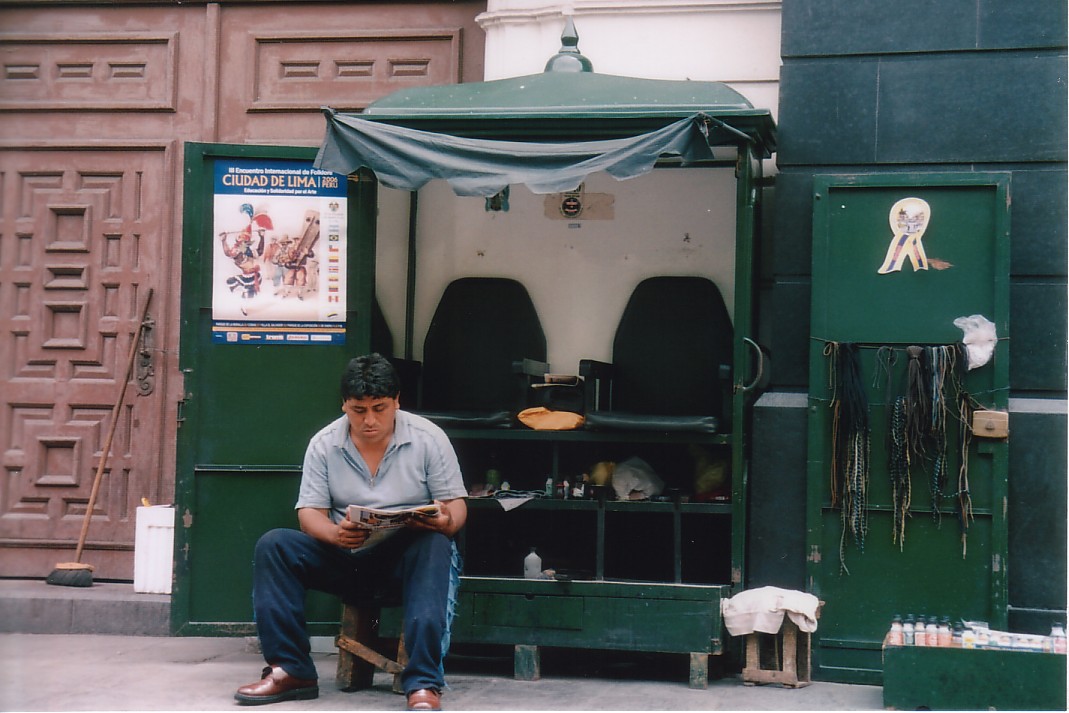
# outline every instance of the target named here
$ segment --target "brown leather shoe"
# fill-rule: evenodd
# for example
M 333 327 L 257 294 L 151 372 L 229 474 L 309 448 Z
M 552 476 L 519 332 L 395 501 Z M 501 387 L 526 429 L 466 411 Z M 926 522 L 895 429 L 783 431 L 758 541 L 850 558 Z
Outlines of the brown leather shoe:
M 268 666 L 263 669 L 261 681 L 243 686 L 235 694 L 235 699 L 244 705 L 259 705 L 291 700 L 305 700 L 318 698 L 319 689 L 316 680 L 299 679 L 291 676 L 278 666 Z
M 412 711 L 437 711 L 441 710 L 440 703 L 440 692 L 434 689 L 418 689 L 407 694 L 407 710 Z

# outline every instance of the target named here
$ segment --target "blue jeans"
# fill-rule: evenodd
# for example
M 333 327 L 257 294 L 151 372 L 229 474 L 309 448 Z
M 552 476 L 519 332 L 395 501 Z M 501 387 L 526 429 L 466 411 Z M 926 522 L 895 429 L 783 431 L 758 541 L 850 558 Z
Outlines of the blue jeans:
M 253 594 L 254 615 L 265 660 L 297 678 L 313 680 L 318 678 L 310 653 L 304 608 L 306 591 L 313 589 L 334 595 L 346 601 L 377 599 L 400 592 L 404 610 L 404 638 L 409 661 L 401 677 L 405 692 L 426 688 L 443 689 L 443 642 L 447 642 L 455 564 L 453 542 L 442 534 L 404 529 L 370 550 L 353 553 L 321 542 L 297 530 L 276 528 L 262 536 L 255 547 Z

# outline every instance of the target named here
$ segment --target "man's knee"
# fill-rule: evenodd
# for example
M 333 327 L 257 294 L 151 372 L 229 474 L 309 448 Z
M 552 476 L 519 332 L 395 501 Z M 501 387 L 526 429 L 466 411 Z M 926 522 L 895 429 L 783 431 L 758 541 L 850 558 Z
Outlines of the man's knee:
M 264 533 L 257 541 L 254 551 L 254 558 L 256 562 L 278 561 L 285 558 L 286 553 L 291 552 L 294 546 L 304 535 L 301 531 L 285 528 L 277 528 Z
M 256 549 L 267 549 L 276 548 L 292 541 L 294 535 L 300 535 L 299 531 L 287 528 L 276 528 L 266 532 L 257 540 Z

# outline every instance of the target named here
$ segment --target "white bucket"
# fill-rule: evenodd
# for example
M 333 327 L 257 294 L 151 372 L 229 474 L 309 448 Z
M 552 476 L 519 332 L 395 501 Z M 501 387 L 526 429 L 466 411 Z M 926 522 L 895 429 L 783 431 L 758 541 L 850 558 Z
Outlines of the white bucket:
M 134 559 L 134 591 L 140 593 L 171 594 L 172 585 L 173 551 L 175 521 L 175 508 L 159 506 L 139 506 L 136 511 L 135 548 Z

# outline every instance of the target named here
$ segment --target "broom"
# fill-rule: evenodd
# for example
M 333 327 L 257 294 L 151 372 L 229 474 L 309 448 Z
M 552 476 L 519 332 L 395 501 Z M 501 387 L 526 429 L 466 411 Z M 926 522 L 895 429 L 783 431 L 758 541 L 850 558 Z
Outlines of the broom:
M 75 587 L 88 587 L 93 585 L 93 566 L 80 561 L 85 544 L 106 461 L 116 429 L 128 384 L 132 376 L 138 346 L 147 316 L 149 304 L 153 294 L 153 289 L 149 288 L 143 310 L 130 349 L 125 377 L 122 381 L 118 399 L 113 407 L 110 424 L 92 486 L 76 550 L 74 562 L 59 562 L 46 579 L 46 584 Z

